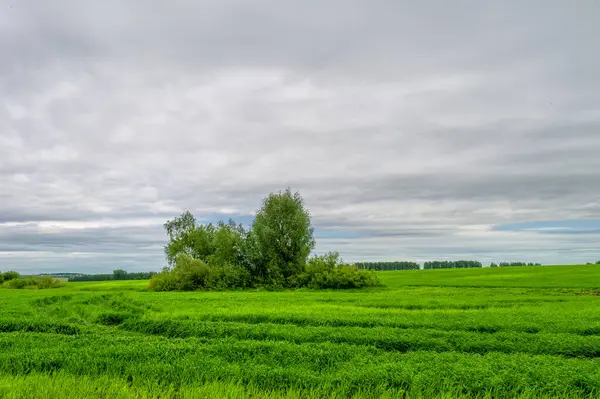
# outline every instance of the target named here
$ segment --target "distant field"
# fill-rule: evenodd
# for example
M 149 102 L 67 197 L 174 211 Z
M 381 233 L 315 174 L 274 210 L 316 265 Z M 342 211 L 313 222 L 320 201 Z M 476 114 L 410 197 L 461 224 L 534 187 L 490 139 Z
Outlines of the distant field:
M 69 290 L 84 291 L 122 291 L 126 290 L 143 291 L 147 289 L 149 281 L 145 280 L 117 280 L 115 281 L 104 281 L 84 282 L 68 283 L 65 289 Z
M 504 287 L 545 287 L 600 288 L 600 265 L 576 265 L 572 266 L 559 266 L 511 267 L 456 269 L 412 270 L 392 273 L 386 272 L 380 274 L 385 283 L 390 286 L 413 285 L 440 286 Z
M 43 397 L 130 398 L 153 397 L 257 398 L 389 397 L 498 398 L 599 398 L 600 390 L 600 266 L 564 266 L 380 272 L 385 287 L 354 292 L 306 291 L 267 292 L 263 291 L 168 293 L 146 292 L 147 281 L 67 283 L 64 288 L 36 291 L 0 289 L 0 398 Z

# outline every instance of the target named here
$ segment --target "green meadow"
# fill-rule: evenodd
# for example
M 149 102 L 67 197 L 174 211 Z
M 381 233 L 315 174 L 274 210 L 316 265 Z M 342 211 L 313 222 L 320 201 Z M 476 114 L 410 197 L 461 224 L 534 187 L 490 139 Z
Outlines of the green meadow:
M 600 398 L 600 266 L 515 267 L 398 271 L 378 272 L 384 286 L 359 290 L 335 291 L 305 289 L 278 291 L 252 290 L 216 292 L 148 292 L 148 281 L 120 281 L 69 283 L 60 288 L 40 290 L 0 289 L 0 398 L 260 398 L 381 398 Z

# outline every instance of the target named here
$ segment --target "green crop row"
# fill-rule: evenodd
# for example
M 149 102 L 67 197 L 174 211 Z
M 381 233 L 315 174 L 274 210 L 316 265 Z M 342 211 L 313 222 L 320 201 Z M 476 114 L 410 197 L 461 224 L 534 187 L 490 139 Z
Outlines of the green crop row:
M 182 389 L 190 385 L 222 381 L 254 386 L 263 390 L 317 390 L 323 392 L 342 392 L 348 396 L 362 391 L 395 390 L 410 390 L 439 395 L 450 387 L 465 395 L 475 396 L 493 392 L 496 397 L 512 397 L 533 390 L 541 394 L 558 395 L 565 392 L 591 398 L 600 393 L 600 360 L 566 359 L 554 356 L 535 356 L 524 354 L 487 353 L 483 355 L 452 352 L 419 351 L 404 353 L 391 352 L 370 347 L 326 342 L 302 344 L 232 339 L 207 340 L 193 339 L 171 339 L 160 337 L 116 336 L 108 334 L 92 336 L 66 336 L 46 334 L 13 334 L 0 338 L 0 346 L 5 353 L 0 359 L 0 374 L 23 376 L 33 373 L 53 374 L 58 373 L 95 378 L 106 376 L 128 380 L 136 387 L 144 388 L 149 384 Z

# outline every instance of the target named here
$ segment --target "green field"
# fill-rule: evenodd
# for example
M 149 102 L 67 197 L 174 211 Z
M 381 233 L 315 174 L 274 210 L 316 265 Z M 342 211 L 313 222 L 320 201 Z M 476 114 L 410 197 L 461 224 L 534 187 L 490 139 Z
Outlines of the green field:
M 147 281 L 69 283 L 62 288 L 35 291 L 0 289 L 0 398 L 40 397 L 133 398 L 157 397 L 166 398 L 345 397 L 408 397 L 557 398 L 600 397 L 600 266 L 568 266 L 379 272 L 384 287 L 357 291 L 325 291 L 146 292 Z

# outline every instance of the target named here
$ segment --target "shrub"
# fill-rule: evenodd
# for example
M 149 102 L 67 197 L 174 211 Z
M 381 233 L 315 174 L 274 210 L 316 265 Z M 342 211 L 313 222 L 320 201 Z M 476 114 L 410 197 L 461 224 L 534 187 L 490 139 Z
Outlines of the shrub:
M 173 274 L 169 270 L 165 270 L 160 273 L 153 276 L 150 281 L 148 288 L 154 291 L 173 291 L 178 289 L 177 286 L 176 281 Z
M 18 272 L 14 271 L 9 271 L 2 273 L 3 281 L 7 281 L 20 278 L 20 274 Z
M 178 258 L 174 267 L 173 271 L 179 290 L 194 290 L 207 287 L 210 273 L 210 269 L 208 265 L 199 259 L 195 259 L 187 255 L 183 254 L 178 257 Z
M 13 289 L 40 289 L 55 288 L 62 287 L 64 284 L 60 280 L 51 278 L 50 276 L 45 276 L 41 277 L 36 277 L 18 278 L 9 280 L 5 282 L 3 286 Z
M 331 252 L 324 255 L 311 257 L 308 261 L 304 272 L 300 275 L 295 283 L 299 286 L 304 286 L 315 289 L 324 289 L 328 288 L 339 289 L 348 289 L 375 286 L 379 284 L 379 280 L 374 272 L 366 270 L 357 270 L 356 266 L 344 264 L 340 260 L 338 252 Z
M 252 284 L 250 272 L 242 267 L 229 264 L 215 267 L 210 267 L 210 273 L 207 286 L 209 288 L 219 289 L 237 288 L 235 287 L 244 288 L 250 287 Z
M 156 291 L 190 291 L 202 289 L 212 289 L 219 290 L 235 288 L 247 288 L 253 286 L 252 277 L 249 271 L 243 267 L 229 264 L 219 265 L 210 265 L 186 255 L 179 255 L 173 268 L 166 268 L 151 279 L 149 289 Z M 295 287 L 307 287 L 315 289 L 348 289 L 375 286 L 380 283 L 374 271 L 358 270 L 355 265 L 342 264 L 338 253 L 329 253 L 321 256 L 315 256 L 309 259 L 303 273 L 287 279 L 285 286 L 281 277 L 266 281 L 262 284 L 268 289 L 280 289 L 286 286 Z
M 202 288 L 207 288 L 210 275 L 210 267 L 205 263 L 199 259 L 195 259 L 186 254 L 180 254 L 175 261 L 175 265 L 171 268 L 165 268 L 162 272 L 157 275 L 153 276 L 150 282 L 149 288 L 156 291 L 166 291 L 175 290 L 190 291 Z
M 184 254 L 180 254 L 177 259 L 175 265 L 172 269 L 166 268 L 160 273 L 152 277 L 150 282 L 149 289 L 156 291 L 170 291 L 174 290 L 185 291 L 191 291 L 201 289 L 225 289 L 238 287 L 243 288 L 251 286 L 251 274 L 243 267 L 227 264 L 216 266 L 207 264 L 200 260 L 196 259 Z

